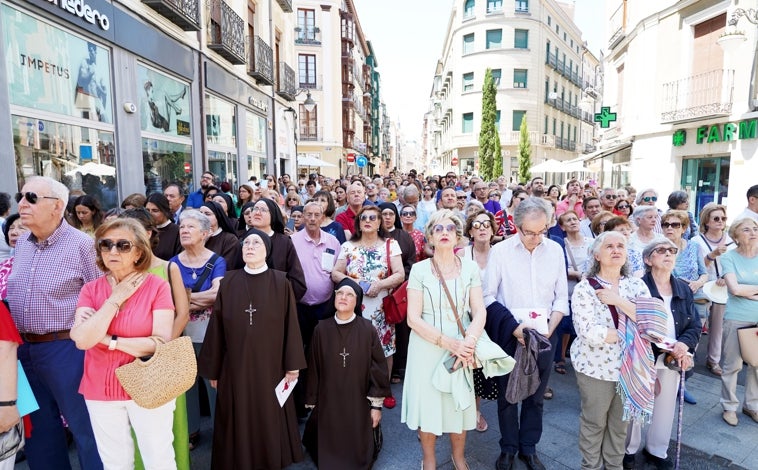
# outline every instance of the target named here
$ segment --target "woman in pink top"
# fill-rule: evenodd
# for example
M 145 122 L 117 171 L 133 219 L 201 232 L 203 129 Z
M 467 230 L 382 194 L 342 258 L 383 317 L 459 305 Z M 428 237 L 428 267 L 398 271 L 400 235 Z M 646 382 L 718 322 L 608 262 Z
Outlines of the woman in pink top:
M 166 281 L 148 272 L 152 259 L 149 239 L 142 225 L 131 219 L 114 219 L 99 227 L 95 234 L 98 266 L 107 274 L 83 286 L 77 307 L 74 325 L 70 333 L 78 348 L 85 350 L 84 371 L 79 391 L 85 398 L 100 455 L 105 468 L 133 468 L 134 446 L 130 430 L 134 430 L 146 469 L 176 469 L 172 427 L 175 401 L 154 409 L 146 409 L 137 405 L 124 390 L 115 375 L 115 369 L 140 357 L 155 353 L 155 342 L 149 337 L 157 336 L 166 341 L 171 340 L 174 311 L 170 288 Z

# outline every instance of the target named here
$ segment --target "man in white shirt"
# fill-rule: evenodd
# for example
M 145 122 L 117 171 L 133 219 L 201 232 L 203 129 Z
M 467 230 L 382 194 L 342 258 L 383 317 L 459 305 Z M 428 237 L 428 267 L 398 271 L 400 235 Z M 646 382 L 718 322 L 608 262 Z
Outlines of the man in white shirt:
M 593 196 L 585 197 L 582 204 L 585 216 L 586 217 L 580 221 L 580 232 L 586 237 L 591 238 L 595 238 L 595 236 L 592 232 L 590 226 L 593 218 L 602 211 L 602 206 L 600 200 Z
M 545 199 L 531 197 L 521 202 L 514 212 L 514 222 L 519 234 L 497 244 L 491 249 L 483 286 L 484 301 L 488 308 L 488 315 L 492 307 L 540 309 L 549 312 L 548 325 L 548 338 L 552 337 L 563 316 L 568 313 L 568 295 L 566 269 L 562 247 L 545 236 L 552 216 L 552 207 Z M 503 394 L 498 398 L 498 416 L 501 435 L 500 444 L 501 453 L 496 463 L 497 470 L 509 470 L 513 468 L 516 452 L 529 470 L 544 470 L 545 468 L 536 455 L 536 446 L 542 435 L 543 396 L 547 386 L 554 353 L 550 350 L 540 353 L 537 360 L 540 384 L 535 393 L 521 402 L 521 410 L 519 416 L 519 404 L 508 403 Z M 515 356 L 516 342 L 507 338 L 500 338 L 500 344 L 508 355 Z M 519 343 L 523 342 L 524 326 L 520 324 L 512 333 Z M 501 390 L 506 391 L 509 378 L 508 374 L 500 378 Z
M 747 217 L 751 218 L 758 221 L 758 185 L 753 185 L 748 189 L 747 194 L 747 200 L 748 204 L 744 211 L 738 216 L 736 220 Z

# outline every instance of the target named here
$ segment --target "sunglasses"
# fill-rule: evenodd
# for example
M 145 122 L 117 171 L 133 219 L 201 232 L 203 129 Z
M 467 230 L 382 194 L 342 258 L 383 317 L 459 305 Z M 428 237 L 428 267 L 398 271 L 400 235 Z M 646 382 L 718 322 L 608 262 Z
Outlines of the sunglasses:
M 39 196 L 34 192 L 28 192 L 22 193 L 20 192 L 15 195 L 15 199 L 18 204 L 22 199 L 26 199 L 27 202 L 33 205 L 37 203 L 40 198 L 45 199 L 51 199 L 58 200 L 58 197 L 43 196 Z
M 444 231 L 451 233 L 456 231 L 456 227 L 455 224 L 448 224 L 446 225 L 438 224 L 433 227 L 433 233 L 437 234 L 441 234 Z
M 373 222 L 377 220 L 378 216 L 375 214 L 364 214 L 360 216 L 360 221 L 368 221 L 366 220 Z
M 464 200 L 468 197 L 464 196 L 457 196 L 457 199 L 460 200 Z
M 661 224 L 662 228 L 669 228 L 669 227 L 677 229 L 682 227 L 682 226 L 681 222 L 664 222 Z
M 115 246 L 118 252 L 123 253 L 127 253 L 131 251 L 133 247 L 133 242 L 126 240 L 121 240 L 115 241 L 108 239 L 101 239 L 98 243 L 98 247 L 101 252 L 111 252 L 112 248 Z
M 659 247 L 652 250 L 656 253 L 662 255 L 668 253 L 674 255 L 678 254 L 678 248 L 674 247 Z
M 719 216 L 713 216 L 715 217 L 711 217 L 711 220 L 715 222 L 726 222 L 727 220 L 726 216 L 721 217 Z
M 653 197 L 647 196 L 649 197 L 644 197 L 643 196 L 642 201 L 647 202 L 656 202 L 658 198 L 656 197 L 658 196 L 651 196 Z
M 627 205 L 619 205 L 618 204 L 617 209 L 624 210 L 622 209 L 627 209 L 631 206 Z
M 414 211 L 405 211 L 400 213 L 400 215 L 404 217 L 411 217 L 416 216 L 416 212 Z
M 431 191 L 432 189 L 428 187 L 427 187 L 422 190 L 426 191 Z
M 491 194 L 490 193 L 489 198 L 500 198 L 500 194 Z
M 476 221 L 472 222 L 472 228 L 475 229 L 485 228 L 489 228 L 492 226 L 491 225 L 490 221 L 486 220 L 484 221 Z
M 617 199 L 617 196 L 615 195 L 605 195 L 605 198 L 609 200 L 613 200 Z

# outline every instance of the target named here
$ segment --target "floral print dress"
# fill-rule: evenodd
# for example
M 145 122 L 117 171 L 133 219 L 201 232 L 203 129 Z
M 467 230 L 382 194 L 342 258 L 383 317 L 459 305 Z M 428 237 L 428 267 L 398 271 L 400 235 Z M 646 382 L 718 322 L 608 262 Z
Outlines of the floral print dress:
M 387 256 L 387 242 L 383 240 L 368 248 L 348 241 L 343 244 L 338 259 L 346 259 L 346 275 L 357 283 L 362 281 L 371 283 L 388 277 L 389 271 L 389 260 Z M 386 358 L 392 355 L 396 352 L 395 341 L 395 326 L 386 323 L 382 302 L 384 297 L 389 294 L 389 290 L 383 290 L 375 297 L 369 297 L 364 295 L 362 308 L 363 316 L 371 321 L 378 334 Z M 398 243 L 390 238 L 389 251 L 390 256 L 401 256 L 402 252 Z

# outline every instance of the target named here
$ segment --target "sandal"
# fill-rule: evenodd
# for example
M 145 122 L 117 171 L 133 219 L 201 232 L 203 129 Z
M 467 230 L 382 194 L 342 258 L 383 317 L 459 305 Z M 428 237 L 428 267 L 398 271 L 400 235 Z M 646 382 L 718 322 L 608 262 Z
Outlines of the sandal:
M 566 365 L 564 361 L 560 361 L 560 362 L 555 363 L 554 368 L 555 372 L 562 375 L 566 374 Z
M 391 384 L 398 384 L 402 382 L 402 380 L 400 376 L 398 375 L 393 375 L 390 380 Z
M 477 414 L 476 431 L 481 432 L 485 432 L 488 428 L 488 424 L 481 412 L 478 412 Z
M 543 395 L 543 398 L 546 400 L 550 400 L 553 398 L 554 394 L 553 390 L 551 387 L 547 387 Z
M 199 443 L 200 434 L 198 430 L 197 432 L 194 432 L 189 435 L 189 446 L 188 446 L 190 451 L 194 450 L 198 445 Z

